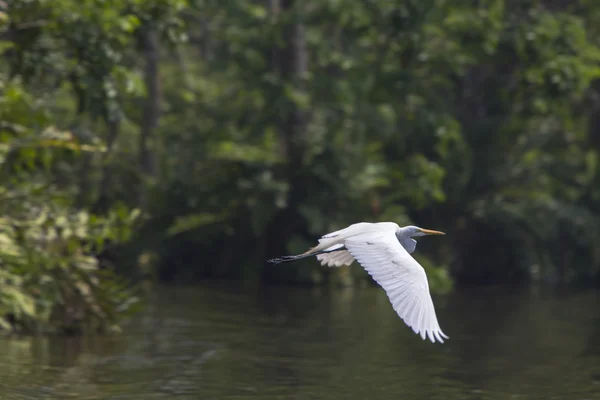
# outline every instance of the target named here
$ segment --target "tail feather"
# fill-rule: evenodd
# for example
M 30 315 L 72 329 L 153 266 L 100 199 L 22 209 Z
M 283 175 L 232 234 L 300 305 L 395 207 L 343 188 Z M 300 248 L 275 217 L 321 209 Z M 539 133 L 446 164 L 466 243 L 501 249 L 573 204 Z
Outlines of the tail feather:
M 362 222 L 354 224 L 346 228 L 333 232 L 327 234 L 321 237 L 318 245 L 299 255 L 292 255 L 284 256 L 267 260 L 268 263 L 277 264 L 285 262 L 289 262 L 316 255 L 325 253 L 329 253 L 337 251 L 345 250 L 344 243 L 343 245 L 345 239 L 354 235 L 369 226 L 373 226 L 375 224 Z

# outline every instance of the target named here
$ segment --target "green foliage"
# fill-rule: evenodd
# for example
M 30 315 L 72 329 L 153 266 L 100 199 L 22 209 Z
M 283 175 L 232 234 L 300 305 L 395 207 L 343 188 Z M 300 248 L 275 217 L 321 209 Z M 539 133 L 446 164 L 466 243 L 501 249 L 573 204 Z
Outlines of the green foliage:
M 61 225 L 59 216 L 89 215 L 92 225 L 133 226 L 111 219 L 111 210 L 143 208 L 145 218 L 127 248 L 135 253 L 151 249 L 163 278 L 231 278 L 310 283 L 349 283 L 369 277 L 359 268 L 325 270 L 314 263 L 299 263 L 281 270 L 263 266 L 265 257 L 302 251 L 321 234 L 361 220 L 409 223 L 447 231 L 449 235 L 431 247 L 421 239 L 418 257 L 428 272 L 433 290 L 448 290 L 452 281 L 530 279 L 574 281 L 600 277 L 600 255 L 592 244 L 599 239 L 598 80 L 600 71 L 599 8 L 595 1 L 567 3 L 500 0 L 320 1 L 286 7 L 287 2 L 191 0 L 140 1 L 17 1 L 0 19 L 5 32 L 0 47 L 6 57 L 0 68 L 5 78 L 0 89 L 0 157 L 7 180 L 6 194 L 24 193 L 35 203 L 22 220 L 36 221 L 43 209 L 52 215 L 43 225 L 49 232 Z M 151 31 L 159 35 L 159 124 L 148 134 L 149 75 L 146 34 Z M 81 254 L 95 258 L 100 250 L 86 247 L 106 232 L 90 226 L 86 237 L 62 238 L 73 277 Z M 143 137 L 157 163 L 156 174 L 148 174 L 140 162 Z M 6 236 L 33 255 L 37 250 L 35 239 Z M 44 268 L 57 270 L 58 261 L 49 256 Z M 2 215 L 18 215 L 7 209 Z
M 93 204 L 86 201 L 87 191 L 86 179 L 93 179 L 93 175 L 83 178 L 77 175 L 86 172 L 81 164 L 102 156 L 108 148 L 99 137 L 85 133 L 94 123 L 85 123 L 100 117 L 109 121 L 113 118 L 119 92 L 135 94 L 127 80 L 131 73 L 121 62 L 119 51 L 126 49 L 138 24 L 129 13 L 121 18 L 122 9 L 97 1 L 73 2 L 22 1 L 11 3 L 7 17 L 11 24 L 1 27 L 12 34 L 2 37 L 2 48 L 6 62 L 0 68 L 0 263 L 0 326 L 8 330 L 73 332 L 117 329 L 120 320 L 139 308 L 140 302 L 133 287 L 116 273 L 105 257 L 118 244 L 129 240 L 140 215 L 137 209 L 115 202 L 101 215 L 92 211 Z M 65 121 L 78 121 L 69 129 Z M 71 94 L 64 86 L 71 82 Z
M 11 167 L 21 164 L 22 168 L 11 168 L 11 175 L 16 173 L 19 177 L 8 184 L 0 186 L 0 258 L 1 262 L 0 287 L 0 305 L 1 325 L 5 328 L 30 330 L 77 330 L 86 328 L 94 330 L 116 328 L 120 318 L 135 310 L 138 303 L 137 298 L 125 282 L 116 276 L 110 266 L 102 265 L 97 255 L 101 253 L 107 244 L 127 241 L 139 213 L 116 207 L 103 217 L 73 207 L 68 193 L 47 182 L 37 173 L 35 165 L 43 156 L 45 162 L 52 163 L 53 152 L 63 143 L 68 151 L 72 151 L 73 143 L 54 140 L 49 146 L 45 140 L 34 143 L 35 147 L 20 146 L 18 157 L 3 157 L 11 161 Z M 78 147 L 76 151 L 86 151 Z M 8 168 L 5 161 L 3 168 Z
M 41 133 L 31 129 L 34 125 L 47 125 L 50 121 L 47 110 L 16 82 L 10 82 L 2 95 L 4 128 L 0 145 L 0 168 L 3 183 L 0 187 L 0 323 L 3 328 L 29 331 L 36 330 L 54 330 L 65 331 L 85 329 L 115 329 L 120 318 L 135 310 L 138 301 L 126 283 L 116 276 L 108 266 L 102 265 L 98 256 L 107 244 L 128 240 L 138 213 L 122 208 L 114 208 L 106 216 L 99 216 L 74 206 L 72 193 L 73 187 L 66 182 L 56 183 L 55 169 L 70 169 L 70 155 L 102 151 L 102 147 L 79 144 L 69 132 L 62 132 L 49 125 Z
M 164 117 L 165 171 L 159 215 L 167 203 L 177 210 L 165 212 L 178 239 L 164 243 L 167 260 L 180 250 L 181 239 L 196 243 L 198 257 L 210 257 L 216 267 L 200 268 L 199 275 L 229 276 L 277 252 L 300 252 L 323 233 L 360 220 L 390 220 L 448 230 L 447 244 L 419 256 L 431 276 L 433 290 L 448 287 L 448 273 L 460 280 L 494 281 L 517 278 L 575 280 L 598 275 L 598 257 L 591 244 L 597 237 L 597 200 L 590 201 L 597 179 L 597 148 L 591 145 L 589 121 L 598 108 L 590 103 L 598 75 L 599 43 L 590 39 L 599 15 L 593 2 L 561 9 L 520 1 L 493 0 L 474 2 L 454 1 L 360 2 L 335 0 L 275 12 L 248 0 L 234 6 L 212 1 L 194 2 L 186 14 L 192 47 L 187 46 L 179 65 L 165 62 L 165 102 L 171 106 Z M 291 22 L 301 22 L 308 61 L 306 70 L 286 71 L 284 59 L 294 40 L 289 37 Z M 319 282 L 338 271 L 314 272 L 307 263 L 271 272 L 271 279 Z M 290 112 L 306 113 L 299 145 L 286 140 Z M 291 145 L 302 162 L 297 163 L 286 148 Z M 283 235 L 284 246 L 272 245 Z M 185 80 L 174 71 L 187 71 Z
M 94 255 L 99 253 L 107 241 L 125 240 L 135 214 L 116 210 L 105 217 L 98 217 L 83 211 L 77 211 L 62 206 L 52 197 L 39 198 L 29 191 L 23 191 L 24 198 L 6 193 L 2 196 L 4 217 L 0 234 L 0 258 L 2 262 L 0 312 L 6 319 L 1 319 L 2 326 L 9 329 L 70 331 L 84 329 L 94 330 L 118 328 L 119 319 L 133 312 L 139 304 L 138 299 L 125 282 L 105 266 L 100 265 L 100 260 Z

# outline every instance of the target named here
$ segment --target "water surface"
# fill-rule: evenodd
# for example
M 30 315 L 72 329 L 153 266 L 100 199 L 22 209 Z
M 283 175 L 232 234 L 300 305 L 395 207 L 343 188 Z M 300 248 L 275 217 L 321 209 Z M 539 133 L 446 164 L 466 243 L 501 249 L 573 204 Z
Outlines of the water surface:
M 0 338 L 0 399 L 11 399 L 382 399 L 600 399 L 600 294 L 596 291 L 563 293 L 501 288 L 461 289 L 449 295 L 434 297 L 440 324 L 450 340 L 443 344 L 424 342 L 395 315 L 383 291 L 377 288 L 346 289 L 242 288 L 212 284 L 190 288 L 160 288 L 152 307 L 127 325 L 122 336 L 79 338 Z

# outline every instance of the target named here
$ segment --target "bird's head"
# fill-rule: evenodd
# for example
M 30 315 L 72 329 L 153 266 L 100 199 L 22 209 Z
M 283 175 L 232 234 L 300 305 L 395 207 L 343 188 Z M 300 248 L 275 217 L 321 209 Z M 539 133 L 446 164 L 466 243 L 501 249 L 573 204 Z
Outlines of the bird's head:
M 416 237 L 428 235 L 445 235 L 445 233 L 444 232 L 426 229 L 415 226 L 407 226 L 403 228 L 408 236 L 411 237 Z

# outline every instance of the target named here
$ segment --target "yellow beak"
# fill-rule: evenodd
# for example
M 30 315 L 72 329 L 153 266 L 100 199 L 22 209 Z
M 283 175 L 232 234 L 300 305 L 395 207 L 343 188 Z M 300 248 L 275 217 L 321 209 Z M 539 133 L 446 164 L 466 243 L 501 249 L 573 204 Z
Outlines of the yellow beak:
M 420 231 L 425 234 L 428 235 L 445 235 L 445 233 L 444 232 L 432 230 L 424 229 L 421 228 Z

